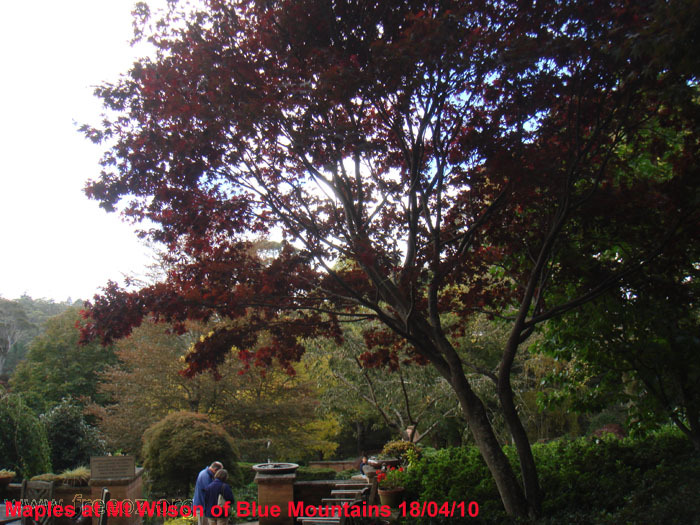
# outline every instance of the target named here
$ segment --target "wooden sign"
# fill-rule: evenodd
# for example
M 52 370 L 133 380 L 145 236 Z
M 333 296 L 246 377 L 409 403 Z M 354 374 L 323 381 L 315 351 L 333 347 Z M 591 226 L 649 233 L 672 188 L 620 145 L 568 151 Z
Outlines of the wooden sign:
M 93 456 L 90 461 L 91 471 L 91 479 L 133 478 L 135 475 L 135 458 L 132 456 Z

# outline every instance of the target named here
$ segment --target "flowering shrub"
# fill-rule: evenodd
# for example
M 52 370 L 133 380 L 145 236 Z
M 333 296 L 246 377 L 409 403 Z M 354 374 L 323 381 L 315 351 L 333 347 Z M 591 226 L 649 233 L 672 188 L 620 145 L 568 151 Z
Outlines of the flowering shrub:
M 403 467 L 396 468 L 391 466 L 387 471 L 381 471 L 377 473 L 378 488 L 386 490 L 395 489 L 404 487 L 405 477 L 405 472 Z

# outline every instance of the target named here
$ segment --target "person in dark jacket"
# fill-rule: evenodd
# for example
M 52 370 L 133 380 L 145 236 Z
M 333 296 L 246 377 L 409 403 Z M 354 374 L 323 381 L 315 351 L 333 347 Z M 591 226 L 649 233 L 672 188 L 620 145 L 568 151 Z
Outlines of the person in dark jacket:
M 223 468 L 222 462 L 214 461 L 209 467 L 205 467 L 199 474 L 197 478 L 195 488 L 193 500 L 193 507 L 196 508 L 200 506 L 204 508 L 205 504 L 204 499 L 204 489 L 212 482 L 217 471 Z M 198 525 L 206 525 L 206 515 L 197 513 Z
M 219 500 L 220 494 L 226 502 L 234 503 L 234 497 L 230 485 L 226 483 L 228 476 L 228 472 L 224 469 L 219 469 L 216 473 L 212 482 L 204 489 L 204 505 L 205 515 L 208 521 L 208 525 L 225 525 L 228 521 L 232 506 L 225 508 L 222 502 L 221 506 Z M 220 505 L 220 507 L 217 511 L 213 511 L 214 507 Z

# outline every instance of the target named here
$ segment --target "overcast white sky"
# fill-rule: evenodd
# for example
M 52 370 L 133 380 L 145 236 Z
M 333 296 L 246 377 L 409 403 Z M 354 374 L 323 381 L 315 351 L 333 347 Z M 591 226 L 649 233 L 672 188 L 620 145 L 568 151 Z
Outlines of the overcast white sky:
M 11 299 L 26 293 L 35 298 L 43 297 L 58 300 L 91 298 L 108 279 L 121 280 L 124 273 L 141 273 L 151 257 L 130 229 L 116 214 L 108 214 L 87 198 L 82 191 L 85 181 L 99 174 L 100 149 L 78 134 L 76 123 L 95 122 L 100 112 L 99 101 L 92 96 L 92 87 L 104 80 L 112 80 L 129 68 L 137 52 L 130 48 L 132 0 L 37 0 L 3 2 L 0 11 L 0 103 L 1 107 L 0 150 L 0 296 Z

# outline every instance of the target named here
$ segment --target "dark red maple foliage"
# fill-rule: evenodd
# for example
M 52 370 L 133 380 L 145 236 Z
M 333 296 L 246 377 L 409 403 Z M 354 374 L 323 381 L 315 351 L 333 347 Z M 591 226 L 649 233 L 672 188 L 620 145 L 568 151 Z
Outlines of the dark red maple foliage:
M 127 335 L 147 314 L 176 324 L 191 319 L 248 317 L 244 327 L 216 329 L 188 358 L 189 374 L 216 366 L 233 345 L 262 364 L 277 360 L 288 369 L 303 353 L 302 338 L 329 333 L 340 338 L 342 322 L 371 317 L 384 325 L 386 334 L 368 334 L 368 362 L 379 364 L 405 346 L 413 359 L 432 364 L 452 385 L 509 514 L 538 514 L 542 497 L 528 439 L 514 404 L 509 375 L 518 349 L 539 323 L 598 296 L 661 251 L 693 214 L 690 188 L 697 173 L 697 65 L 673 46 L 656 42 L 660 34 L 684 43 L 694 33 L 674 28 L 692 8 L 681 2 L 571 1 L 407 1 L 235 0 L 209 0 L 200 11 L 173 10 L 152 26 L 146 6 L 138 8 L 139 34 L 157 46 L 158 56 L 140 60 L 120 81 L 96 89 L 108 111 L 102 126 L 83 128 L 91 139 L 109 144 L 100 179 L 88 182 L 87 193 L 110 211 L 119 205 L 127 217 L 155 225 L 143 234 L 169 247 L 171 270 L 163 282 L 131 292 L 111 284 L 87 308 L 83 337 L 107 342 Z M 495 382 L 504 416 L 519 453 L 523 483 L 521 487 L 494 435 L 482 403 L 464 373 L 475 368 L 454 346 L 451 329 L 440 317 L 449 312 L 466 317 L 482 311 L 512 319 L 512 332 L 497 370 L 479 370 Z M 624 148 L 649 147 L 654 129 L 664 129 L 653 145 L 674 169 L 662 176 L 645 177 Z M 281 249 L 268 261 L 254 255 L 256 238 L 282 237 Z M 626 228 L 641 208 L 648 212 L 638 227 Z M 267 343 L 252 351 L 264 331 Z M 622 245 L 625 257 L 608 256 Z

